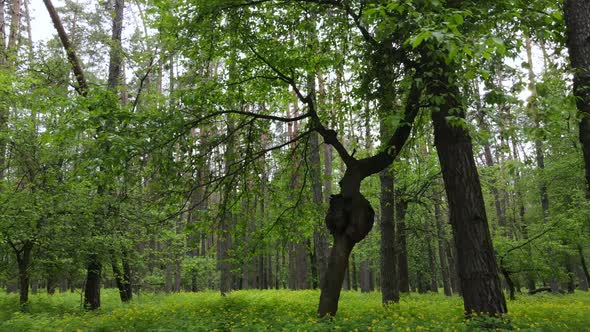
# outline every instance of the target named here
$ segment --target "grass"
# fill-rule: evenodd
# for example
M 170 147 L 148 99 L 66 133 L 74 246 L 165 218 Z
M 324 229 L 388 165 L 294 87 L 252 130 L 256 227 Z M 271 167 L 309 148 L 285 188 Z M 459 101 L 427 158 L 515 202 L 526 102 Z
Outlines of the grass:
M 319 296 L 319 291 L 260 291 L 256 290 L 236 291 L 222 299 L 217 292 L 183 293 L 166 296 L 159 294 L 142 294 L 129 304 L 121 304 L 114 290 L 103 291 L 102 308 L 99 312 L 86 312 L 80 308 L 80 294 L 67 293 L 50 296 L 43 294 L 32 296 L 26 312 L 19 311 L 17 295 L 0 295 L 0 331 L 229 331 L 476 331 L 481 329 L 481 323 L 468 322 L 463 319 L 462 303 L 459 297 L 448 298 L 438 294 L 413 294 L 402 297 L 400 303 L 384 307 L 380 303 L 380 293 L 343 292 L 337 317 L 331 321 L 317 319 L 315 312 Z M 510 328 L 517 331 L 590 331 L 590 293 L 578 292 L 572 295 L 549 295 L 521 296 L 515 301 L 509 303 Z

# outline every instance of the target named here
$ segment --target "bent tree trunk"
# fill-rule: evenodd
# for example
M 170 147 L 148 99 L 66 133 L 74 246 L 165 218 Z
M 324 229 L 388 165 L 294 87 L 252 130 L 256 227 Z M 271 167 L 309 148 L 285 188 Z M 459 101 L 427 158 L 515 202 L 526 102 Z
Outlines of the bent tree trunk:
M 374 218 L 374 211 L 368 201 L 359 191 L 349 197 L 342 194 L 332 195 L 329 209 L 326 219 L 326 224 L 330 232 L 334 238 L 334 244 L 332 248 L 328 262 L 328 268 L 321 286 L 321 293 L 318 313 L 320 317 L 328 315 L 334 316 L 337 311 L 339 298 L 346 271 L 348 264 L 349 256 L 355 244 L 362 240 L 369 232 L 373 226 Z
M 325 219 L 327 227 L 334 239 L 334 245 L 331 250 L 326 273 L 321 285 L 321 292 L 318 313 L 320 317 L 337 314 L 338 302 L 348 262 L 348 258 L 355 244 L 362 240 L 371 230 L 374 220 L 374 211 L 368 201 L 360 192 L 360 186 L 363 179 L 373 174 L 379 173 L 393 162 L 409 137 L 414 120 L 418 112 L 421 93 L 421 80 L 414 79 L 406 104 L 404 117 L 395 131 L 379 154 L 358 160 L 349 154 L 337 137 L 335 131 L 327 129 L 323 126 L 317 116 L 313 102 L 313 98 L 300 96 L 301 101 L 306 102 L 314 119 L 315 130 L 324 138 L 325 143 L 333 146 L 340 156 L 347 167 L 343 177 L 340 182 L 341 194 L 331 195 L 329 209 Z
M 371 157 L 358 160 L 351 156 L 337 139 L 334 131 L 325 129 L 320 123 L 316 129 L 323 137 L 326 143 L 333 145 L 347 167 L 343 177 L 340 182 L 341 193 L 337 195 L 331 195 L 329 210 L 326 216 L 326 226 L 334 238 L 334 244 L 328 262 L 328 269 L 321 284 L 321 292 L 318 313 L 320 317 L 337 314 L 338 302 L 350 253 L 355 244 L 362 240 L 371 230 L 374 220 L 374 211 L 368 201 L 360 192 L 360 186 L 363 179 L 373 174 L 379 173 L 391 164 L 401 150 L 410 134 L 413 122 L 418 112 L 421 93 L 421 80 L 414 79 L 406 104 L 404 118 L 381 152 Z M 309 102 L 310 109 L 313 109 L 313 104 Z
M 487 313 L 491 315 L 500 315 L 507 312 L 506 302 L 501 287 L 496 260 L 489 231 L 484 202 L 479 178 L 473 155 L 471 139 L 466 126 L 462 120 L 464 116 L 464 108 L 459 103 L 460 97 L 457 89 L 452 87 L 446 72 L 443 69 L 443 74 L 438 76 L 430 85 L 430 96 L 441 96 L 443 101 L 438 111 L 432 114 L 436 146 L 448 199 L 450 217 L 457 254 L 460 284 L 463 295 L 465 312 L 468 317 L 473 313 Z M 455 124 L 449 123 L 448 118 L 454 118 L 460 120 Z
M 124 253 L 122 256 L 122 261 L 123 271 L 119 268 L 119 264 L 114 252 L 111 257 L 111 264 L 116 284 L 119 291 L 120 298 L 122 302 L 129 302 L 133 298 L 131 279 L 131 268 L 128 259 L 127 255 Z

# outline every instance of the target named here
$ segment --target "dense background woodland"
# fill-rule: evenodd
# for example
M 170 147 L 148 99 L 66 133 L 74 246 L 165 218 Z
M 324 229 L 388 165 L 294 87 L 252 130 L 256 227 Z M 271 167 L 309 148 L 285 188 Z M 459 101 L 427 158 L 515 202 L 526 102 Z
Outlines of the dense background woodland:
M 315 315 L 336 315 L 341 289 L 345 308 L 347 298 L 362 307 L 362 293 L 378 291 L 379 302 L 394 303 L 415 296 L 402 294 L 439 292 L 451 298 L 433 297 L 433 303 L 462 309 L 450 314 L 457 319 L 474 314 L 500 315 L 527 306 L 518 301 L 588 301 L 581 295 L 546 295 L 589 291 L 590 197 L 586 176 L 590 176 L 590 5 L 587 0 L 550 1 L 370 0 L 158 0 L 52 1 L 0 0 L 0 285 L 9 294 L 2 300 L 24 311 L 36 301 L 28 293 L 76 292 L 78 305 L 90 310 L 101 308 L 101 292 L 126 302 L 158 293 L 197 292 L 206 303 L 227 297 L 255 303 L 259 292 L 230 294 L 237 289 L 322 289 L 318 292 L 282 293 L 274 305 L 286 313 L 306 296 Z M 55 30 L 54 38 L 36 43 L 33 16 L 51 17 Z

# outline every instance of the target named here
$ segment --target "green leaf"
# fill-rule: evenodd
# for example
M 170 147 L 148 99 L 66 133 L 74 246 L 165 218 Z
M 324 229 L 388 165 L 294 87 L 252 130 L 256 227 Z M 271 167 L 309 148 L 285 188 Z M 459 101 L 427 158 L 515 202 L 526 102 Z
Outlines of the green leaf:
M 464 19 L 463 16 L 457 13 L 456 13 L 452 15 L 452 17 L 453 21 L 458 25 L 462 25 L 464 23 Z
M 417 48 L 425 39 L 429 37 L 432 33 L 431 31 L 424 31 L 422 32 L 416 36 L 412 42 L 412 48 Z

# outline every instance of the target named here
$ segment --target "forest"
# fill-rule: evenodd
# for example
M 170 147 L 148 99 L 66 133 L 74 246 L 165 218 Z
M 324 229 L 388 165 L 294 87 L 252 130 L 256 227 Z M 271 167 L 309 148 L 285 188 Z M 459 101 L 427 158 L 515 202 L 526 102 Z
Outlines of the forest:
M 0 0 L 0 331 L 477 331 L 482 330 L 585 331 L 590 327 L 590 8 L 589 0 L 112 0 Z

